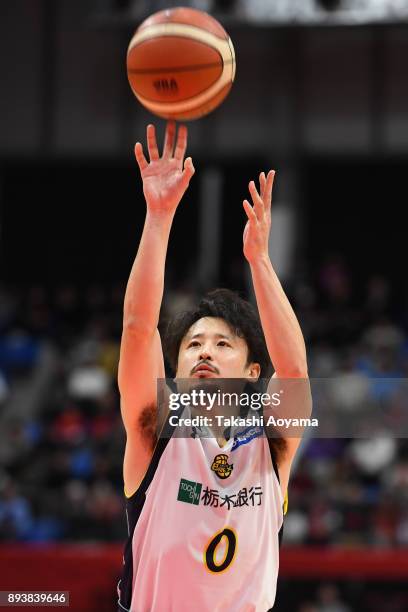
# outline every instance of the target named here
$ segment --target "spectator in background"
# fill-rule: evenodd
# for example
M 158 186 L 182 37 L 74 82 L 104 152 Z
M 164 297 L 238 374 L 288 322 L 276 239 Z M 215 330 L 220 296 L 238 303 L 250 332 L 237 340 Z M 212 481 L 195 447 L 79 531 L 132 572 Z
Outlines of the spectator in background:
M 317 595 L 318 604 L 317 609 L 318 612 L 351 612 L 351 608 L 343 602 L 341 601 L 339 593 L 337 587 L 333 584 L 322 584 L 319 589 Z
M 298 607 L 298 612 L 319 612 L 319 610 L 317 606 L 314 603 L 308 602 L 301 604 L 299 608 Z
M 3 474 L 0 477 L 0 540 L 13 541 L 23 541 L 29 539 L 30 532 L 33 526 L 33 522 L 32 511 L 29 502 L 19 494 L 16 484 L 7 476 Z

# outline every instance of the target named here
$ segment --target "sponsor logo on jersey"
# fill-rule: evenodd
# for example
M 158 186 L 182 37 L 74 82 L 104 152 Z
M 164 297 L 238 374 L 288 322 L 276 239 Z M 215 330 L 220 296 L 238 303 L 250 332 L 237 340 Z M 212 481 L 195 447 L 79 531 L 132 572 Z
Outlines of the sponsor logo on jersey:
M 192 504 L 197 505 L 199 504 L 202 486 L 202 484 L 184 479 L 181 479 L 178 493 L 177 500 Z
M 204 506 L 217 507 L 226 507 L 229 511 L 231 507 L 253 507 L 262 505 L 262 499 L 263 491 L 261 485 L 249 487 L 249 489 L 245 487 L 239 490 L 238 493 L 228 494 L 222 494 L 217 490 L 204 487 L 201 498 Z
M 225 508 L 229 510 L 233 507 L 254 507 L 262 505 L 262 499 L 263 493 L 262 486 L 256 485 L 249 488 L 241 488 L 237 493 L 227 494 L 216 489 L 212 489 L 207 486 L 203 487 L 202 483 L 181 479 L 177 499 L 176 500 L 195 505 L 201 505 L 205 507 L 214 507 Z
M 257 437 L 261 436 L 263 431 L 261 427 L 249 427 L 238 434 L 234 436 L 234 441 L 231 450 L 231 452 L 235 450 L 242 445 L 247 444 Z
M 233 469 L 233 464 L 228 464 L 228 454 L 217 454 L 214 459 L 211 468 L 212 472 L 213 470 L 219 478 L 224 479 L 228 478 L 231 474 Z

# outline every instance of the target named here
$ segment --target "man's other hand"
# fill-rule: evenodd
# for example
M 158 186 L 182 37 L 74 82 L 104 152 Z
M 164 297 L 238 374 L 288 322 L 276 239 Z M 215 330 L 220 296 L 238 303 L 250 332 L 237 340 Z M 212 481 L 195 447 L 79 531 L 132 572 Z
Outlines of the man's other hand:
M 187 144 L 188 131 L 186 125 L 180 125 L 176 140 L 176 123 L 170 120 L 167 124 L 163 151 L 161 157 L 159 155 L 154 125 L 150 124 L 147 127 L 147 144 L 150 162 L 148 163 L 144 155 L 142 144 L 138 141 L 135 146 L 135 155 L 140 171 L 143 182 L 143 190 L 149 212 L 157 214 L 174 214 L 177 207 L 188 186 L 189 182 L 195 171 L 191 157 L 184 160 Z
M 275 174 L 275 170 L 270 170 L 266 178 L 264 171 L 259 175 L 260 187 L 259 193 L 253 180 L 249 184 L 249 190 L 252 200 L 253 206 L 246 200 L 243 201 L 243 206 L 248 218 L 244 231 L 243 238 L 243 250 L 246 258 L 250 264 L 263 257 L 268 257 L 268 250 L 269 236 L 271 228 L 271 209 L 272 191 Z

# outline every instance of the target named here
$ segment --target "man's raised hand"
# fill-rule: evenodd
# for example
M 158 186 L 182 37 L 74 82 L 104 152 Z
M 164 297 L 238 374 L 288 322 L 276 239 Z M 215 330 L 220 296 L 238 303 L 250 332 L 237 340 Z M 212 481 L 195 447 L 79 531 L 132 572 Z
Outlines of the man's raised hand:
M 189 182 L 195 171 L 191 157 L 184 160 L 187 144 L 187 127 L 180 124 L 176 140 L 176 123 L 170 120 L 167 124 L 162 156 L 160 157 L 157 145 L 155 128 L 151 123 L 147 127 L 147 144 L 150 162 L 148 163 L 144 155 L 142 144 L 138 141 L 135 146 L 135 155 L 140 171 L 143 182 L 143 190 L 149 212 L 161 214 L 174 214 L 177 207 L 188 186 Z
M 268 256 L 268 249 L 269 237 L 271 226 L 271 211 L 272 191 L 275 174 L 275 170 L 271 170 L 266 177 L 264 171 L 259 175 L 260 189 L 259 193 L 253 180 L 249 184 L 249 190 L 253 205 L 252 207 L 247 199 L 243 201 L 243 206 L 248 218 L 244 231 L 243 238 L 243 246 L 244 254 L 249 263 L 252 263 L 261 257 Z

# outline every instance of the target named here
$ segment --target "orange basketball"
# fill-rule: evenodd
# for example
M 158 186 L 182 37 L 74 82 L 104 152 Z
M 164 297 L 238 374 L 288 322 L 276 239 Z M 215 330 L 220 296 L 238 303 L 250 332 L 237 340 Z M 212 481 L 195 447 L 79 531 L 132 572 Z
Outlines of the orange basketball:
M 146 19 L 136 31 L 130 42 L 127 53 L 127 71 L 129 82 L 133 92 L 142 105 L 154 114 L 167 119 L 190 120 L 206 115 L 214 109 L 224 100 L 231 88 L 235 74 L 235 54 L 233 45 L 227 33 L 217 20 L 204 12 L 190 8 L 180 7 L 158 12 Z

